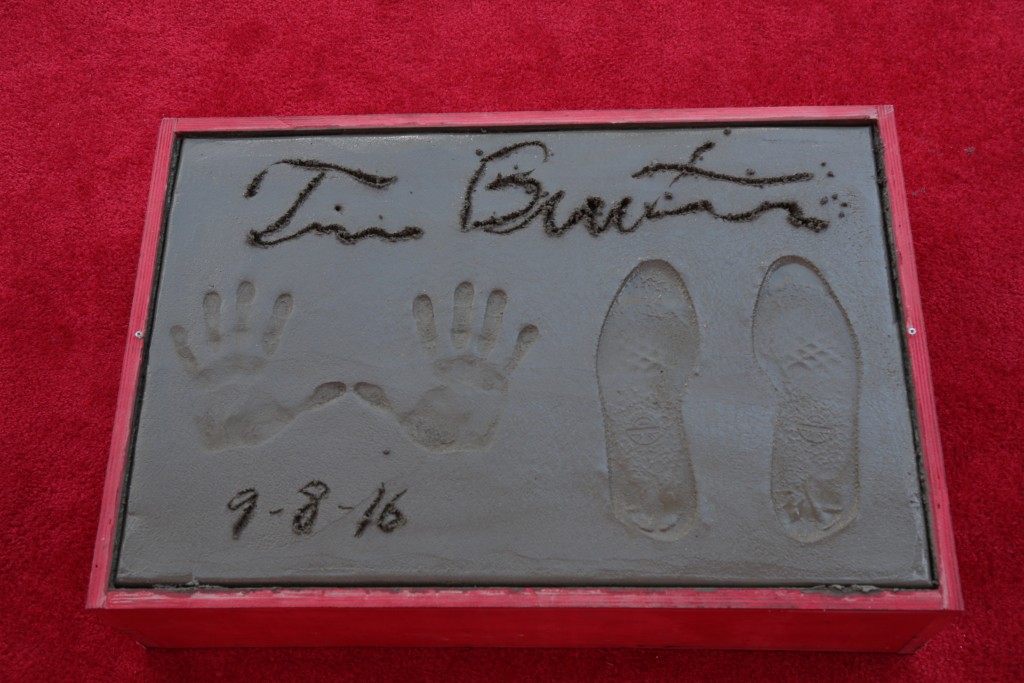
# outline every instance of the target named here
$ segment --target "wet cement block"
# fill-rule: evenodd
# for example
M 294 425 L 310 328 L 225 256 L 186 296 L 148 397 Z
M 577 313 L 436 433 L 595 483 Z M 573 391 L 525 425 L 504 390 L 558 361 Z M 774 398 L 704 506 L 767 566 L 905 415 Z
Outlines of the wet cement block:
M 841 584 L 929 586 L 932 577 L 903 353 L 871 127 L 804 126 L 475 132 L 464 131 L 187 138 L 180 146 L 161 256 L 116 574 L 118 585 L 410 585 L 805 586 Z

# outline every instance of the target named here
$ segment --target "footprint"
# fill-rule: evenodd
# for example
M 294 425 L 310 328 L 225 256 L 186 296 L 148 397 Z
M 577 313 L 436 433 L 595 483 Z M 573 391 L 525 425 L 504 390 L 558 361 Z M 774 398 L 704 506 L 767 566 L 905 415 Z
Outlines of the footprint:
M 760 288 L 753 315 L 753 348 L 756 359 L 770 379 L 779 397 L 772 456 L 771 497 L 775 514 L 788 536 L 806 543 L 822 540 L 844 529 L 856 516 L 859 496 L 858 425 L 861 363 L 857 341 L 847 314 L 821 272 L 811 262 L 790 255 L 772 263 Z
M 654 260 L 641 263 L 628 275 L 613 300 L 602 327 L 597 350 L 597 375 L 604 419 L 613 510 L 619 520 L 658 540 L 676 540 L 687 533 L 697 514 L 697 492 L 681 411 L 684 391 L 698 358 L 699 332 L 695 310 L 684 283 L 677 271 L 665 261 Z

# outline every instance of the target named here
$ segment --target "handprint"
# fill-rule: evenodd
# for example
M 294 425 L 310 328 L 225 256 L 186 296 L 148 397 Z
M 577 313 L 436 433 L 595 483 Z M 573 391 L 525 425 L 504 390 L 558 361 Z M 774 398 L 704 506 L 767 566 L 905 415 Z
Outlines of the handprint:
M 262 379 L 260 371 L 276 350 L 293 307 L 291 294 L 284 293 L 277 297 L 262 335 L 254 335 L 250 325 L 250 314 L 256 291 L 252 282 L 244 281 L 239 284 L 236 295 L 235 324 L 227 333 L 221 334 L 222 304 L 218 291 L 208 291 L 203 300 L 207 362 L 201 364 L 192 347 L 187 329 L 179 324 L 170 328 L 170 335 L 177 353 L 187 373 L 207 388 L 198 406 L 197 425 L 204 445 L 210 450 L 217 451 L 240 446 L 252 446 L 266 441 L 286 427 L 301 413 L 328 403 L 345 392 L 345 385 L 340 382 L 327 382 L 316 387 L 310 395 L 296 404 L 288 405 L 258 386 Z
M 501 415 L 507 391 L 508 377 L 525 355 L 539 334 L 535 325 L 525 325 L 520 329 L 510 360 L 501 366 L 487 360 L 496 345 L 507 301 L 506 292 L 496 289 L 489 294 L 480 331 L 476 339 L 476 353 L 468 349 L 472 336 L 471 325 L 473 314 L 474 289 L 471 283 L 463 282 L 455 289 L 451 336 L 452 354 L 433 360 L 433 372 L 440 384 L 425 393 L 414 407 L 406 412 L 396 410 L 380 386 L 363 382 L 357 383 L 354 388 L 357 395 L 367 402 L 392 414 L 415 442 L 433 451 L 464 451 L 487 447 Z M 438 338 L 432 301 L 427 295 L 422 294 L 414 299 L 412 310 L 420 340 L 429 357 L 434 358 L 438 355 Z

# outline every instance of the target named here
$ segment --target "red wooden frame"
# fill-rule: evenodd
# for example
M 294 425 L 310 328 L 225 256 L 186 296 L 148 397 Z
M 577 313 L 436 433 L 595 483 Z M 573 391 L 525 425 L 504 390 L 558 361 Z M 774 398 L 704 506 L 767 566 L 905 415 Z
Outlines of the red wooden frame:
M 909 220 L 892 106 L 841 106 L 688 110 L 548 112 L 269 118 L 166 119 L 161 124 L 148 204 L 87 603 L 105 621 L 128 632 L 144 644 L 165 647 L 375 645 L 388 646 L 620 646 L 913 651 L 963 609 Z M 708 124 L 725 125 L 747 122 L 824 124 L 875 123 L 882 141 L 899 284 L 918 420 L 936 583 L 935 589 L 837 593 L 801 589 L 735 588 L 713 590 L 684 588 L 451 588 L 337 588 L 161 590 L 115 588 L 112 583 L 115 536 L 128 463 L 130 436 L 174 143 L 177 136 L 190 133 L 536 126 Z

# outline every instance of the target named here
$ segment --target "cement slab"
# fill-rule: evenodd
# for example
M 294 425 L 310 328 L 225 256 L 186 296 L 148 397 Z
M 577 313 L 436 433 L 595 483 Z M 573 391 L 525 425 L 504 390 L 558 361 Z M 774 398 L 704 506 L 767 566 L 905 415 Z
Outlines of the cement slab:
M 917 588 L 931 584 L 931 572 L 915 445 L 871 129 L 866 126 L 752 127 L 461 132 L 457 131 L 186 138 L 180 147 L 162 254 L 116 571 L 117 585 L 408 585 L 807 586 L 835 583 Z

